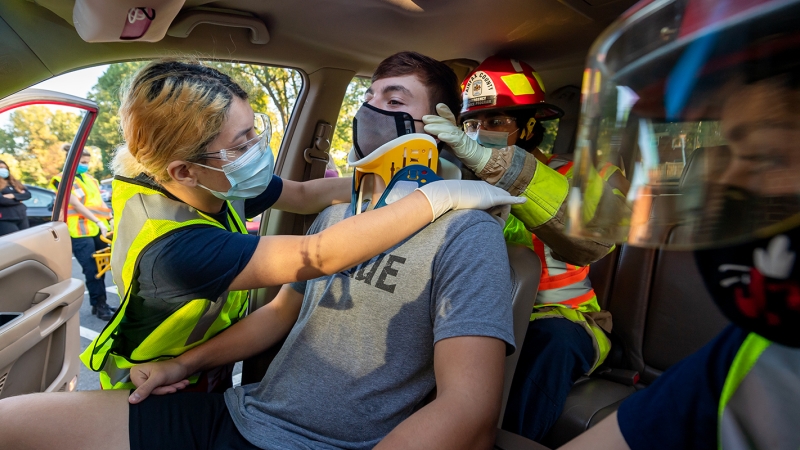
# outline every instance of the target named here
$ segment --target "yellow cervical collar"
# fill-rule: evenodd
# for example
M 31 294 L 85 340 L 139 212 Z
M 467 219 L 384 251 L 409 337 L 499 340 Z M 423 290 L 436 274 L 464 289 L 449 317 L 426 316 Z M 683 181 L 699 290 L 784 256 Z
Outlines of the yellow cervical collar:
M 399 137 L 388 142 L 360 160 L 352 149 L 348 157 L 348 165 L 355 168 L 354 179 L 354 192 L 358 192 L 364 175 L 369 174 L 379 174 L 387 187 L 397 171 L 407 166 L 416 164 L 428 167 L 435 173 L 438 168 L 438 151 L 436 142 L 430 135 L 419 133 L 413 133 Z

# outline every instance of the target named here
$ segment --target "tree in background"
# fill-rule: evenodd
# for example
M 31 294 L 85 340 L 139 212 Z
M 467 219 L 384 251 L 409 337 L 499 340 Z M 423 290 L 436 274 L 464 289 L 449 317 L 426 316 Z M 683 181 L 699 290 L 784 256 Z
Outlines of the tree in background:
M 50 178 L 62 170 L 65 154 L 61 148 L 64 143 L 71 143 L 81 120 L 79 115 L 43 106 L 31 106 L 14 111 L 7 126 L 0 130 L 0 157 L 4 158 L 23 182 L 46 187 Z M 207 63 L 232 77 L 248 93 L 250 103 L 255 111 L 264 112 L 269 116 L 273 127 L 270 147 L 277 154 L 303 84 L 302 76 L 298 71 L 284 68 L 214 61 Z M 138 69 L 145 65 L 146 61 L 111 64 L 86 96 L 98 104 L 99 112 L 88 139 L 86 148 L 94 157 L 89 171 L 99 179 L 110 176 L 109 164 L 116 148 L 123 144 L 118 111 L 121 103 L 121 94 L 125 84 Z M 352 146 L 352 119 L 362 102 L 370 80 L 358 77 L 353 79 L 346 92 L 334 132 L 331 154 L 336 165 L 346 173 L 350 173 L 346 167 L 347 154 Z
M 98 148 L 100 155 L 101 171 L 95 175 L 99 180 L 111 175 L 109 168 L 115 149 L 124 142 L 120 126 L 120 121 L 118 113 L 121 102 L 121 91 L 124 84 L 136 71 L 147 63 L 145 60 L 130 62 L 111 64 L 88 94 L 88 98 L 98 104 L 99 111 L 88 140 L 87 144 Z
M 8 161 L 23 183 L 46 187 L 51 177 L 61 172 L 65 158 L 65 153 L 62 148 L 65 143 L 71 143 L 77 132 L 82 117 L 78 114 L 61 110 L 55 110 L 45 105 L 33 105 L 16 109 L 10 113 L 9 122 L 0 136 L 0 158 Z M 99 162 L 89 169 L 101 169 Z
M 219 70 L 229 75 L 248 93 L 251 106 L 253 107 L 254 111 L 267 113 L 272 123 L 272 133 L 270 145 L 275 156 L 282 145 L 283 137 L 294 107 L 303 85 L 302 77 L 298 71 L 291 69 L 250 64 L 216 62 L 211 64 Z
M 275 154 L 280 147 L 285 127 L 299 92 L 302 86 L 302 79 L 296 70 L 214 61 L 205 63 L 230 76 L 248 93 L 250 103 L 255 111 L 264 112 L 269 116 L 273 126 L 271 146 Z M 104 170 L 103 176 L 110 175 L 108 168 L 115 149 L 123 143 L 118 112 L 121 102 L 121 92 L 127 80 L 148 61 L 138 61 L 112 64 L 99 79 L 87 97 L 97 103 L 100 111 L 89 138 L 88 144 L 100 148 Z M 2 145 L 2 136 L 0 136 L 0 145 Z

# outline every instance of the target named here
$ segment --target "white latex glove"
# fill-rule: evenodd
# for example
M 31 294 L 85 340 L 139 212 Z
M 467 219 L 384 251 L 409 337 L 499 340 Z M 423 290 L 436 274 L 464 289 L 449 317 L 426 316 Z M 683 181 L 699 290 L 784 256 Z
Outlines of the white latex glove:
M 101 235 L 105 237 L 106 237 L 109 231 L 107 226 L 103 222 L 99 221 L 95 224 L 99 227 Z
M 440 140 L 450 145 L 457 157 L 469 168 L 477 173 L 483 169 L 491 156 L 492 150 L 482 146 L 467 136 L 461 128 L 457 126 L 454 114 L 453 114 L 446 104 L 440 103 L 436 105 L 436 110 L 439 115 L 426 115 L 422 117 L 424 124 L 424 131 L 436 137 Z
M 433 221 L 450 210 L 473 209 L 486 210 L 499 205 L 521 204 L 527 200 L 523 197 L 514 197 L 504 190 L 491 185 L 484 181 L 466 180 L 444 180 L 427 184 L 418 188 L 426 197 L 431 205 L 433 213 Z

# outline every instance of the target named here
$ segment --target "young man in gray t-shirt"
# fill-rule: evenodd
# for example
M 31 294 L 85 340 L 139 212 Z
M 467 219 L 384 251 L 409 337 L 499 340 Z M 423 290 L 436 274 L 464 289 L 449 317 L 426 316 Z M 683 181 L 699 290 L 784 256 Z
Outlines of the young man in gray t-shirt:
M 297 296 L 304 294 L 298 320 L 261 383 L 226 391 L 226 404 L 240 433 L 249 441 L 262 448 L 271 448 L 279 442 L 295 442 L 300 449 L 321 442 L 336 448 L 371 448 L 411 415 L 440 381 L 440 375 L 467 377 L 470 371 L 482 370 L 470 364 L 502 364 L 503 346 L 498 345 L 493 359 L 476 361 L 470 357 L 470 341 L 481 347 L 481 340 L 505 341 L 510 352 L 513 348 L 509 269 L 501 226 L 484 211 L 450 212 L 409 239 L 368 262 L 344 272 L 284 288 L 284 295 Z M 315 233 L 351 215 L 350 204 L 331 206 L 320 215 L 309 232 Z M 458 418 L 454 411 L 440 411 L 452 417 L 437 418 L 423 409 L 417 413 L 446 422 Z M 440 352 L 439 346 L 453 347 L 453 352 Z M 435 411 L 436 401 L 429 406 Z M 490 410 L 497 405 L 485 405 Z

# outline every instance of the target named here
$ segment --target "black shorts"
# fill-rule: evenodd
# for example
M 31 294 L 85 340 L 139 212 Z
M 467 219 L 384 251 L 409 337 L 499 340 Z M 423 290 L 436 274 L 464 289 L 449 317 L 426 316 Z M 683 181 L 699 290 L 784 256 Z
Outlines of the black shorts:
M 180 392 L 173 394 L 151 396 L 141 403 L 129 406 L 129 436 L 131 450 L 160 449 L 176 450 L 191 449 L 258 449 L 241 435 L 233 422 L 225 403 L 223 394 L 219 393 Z

